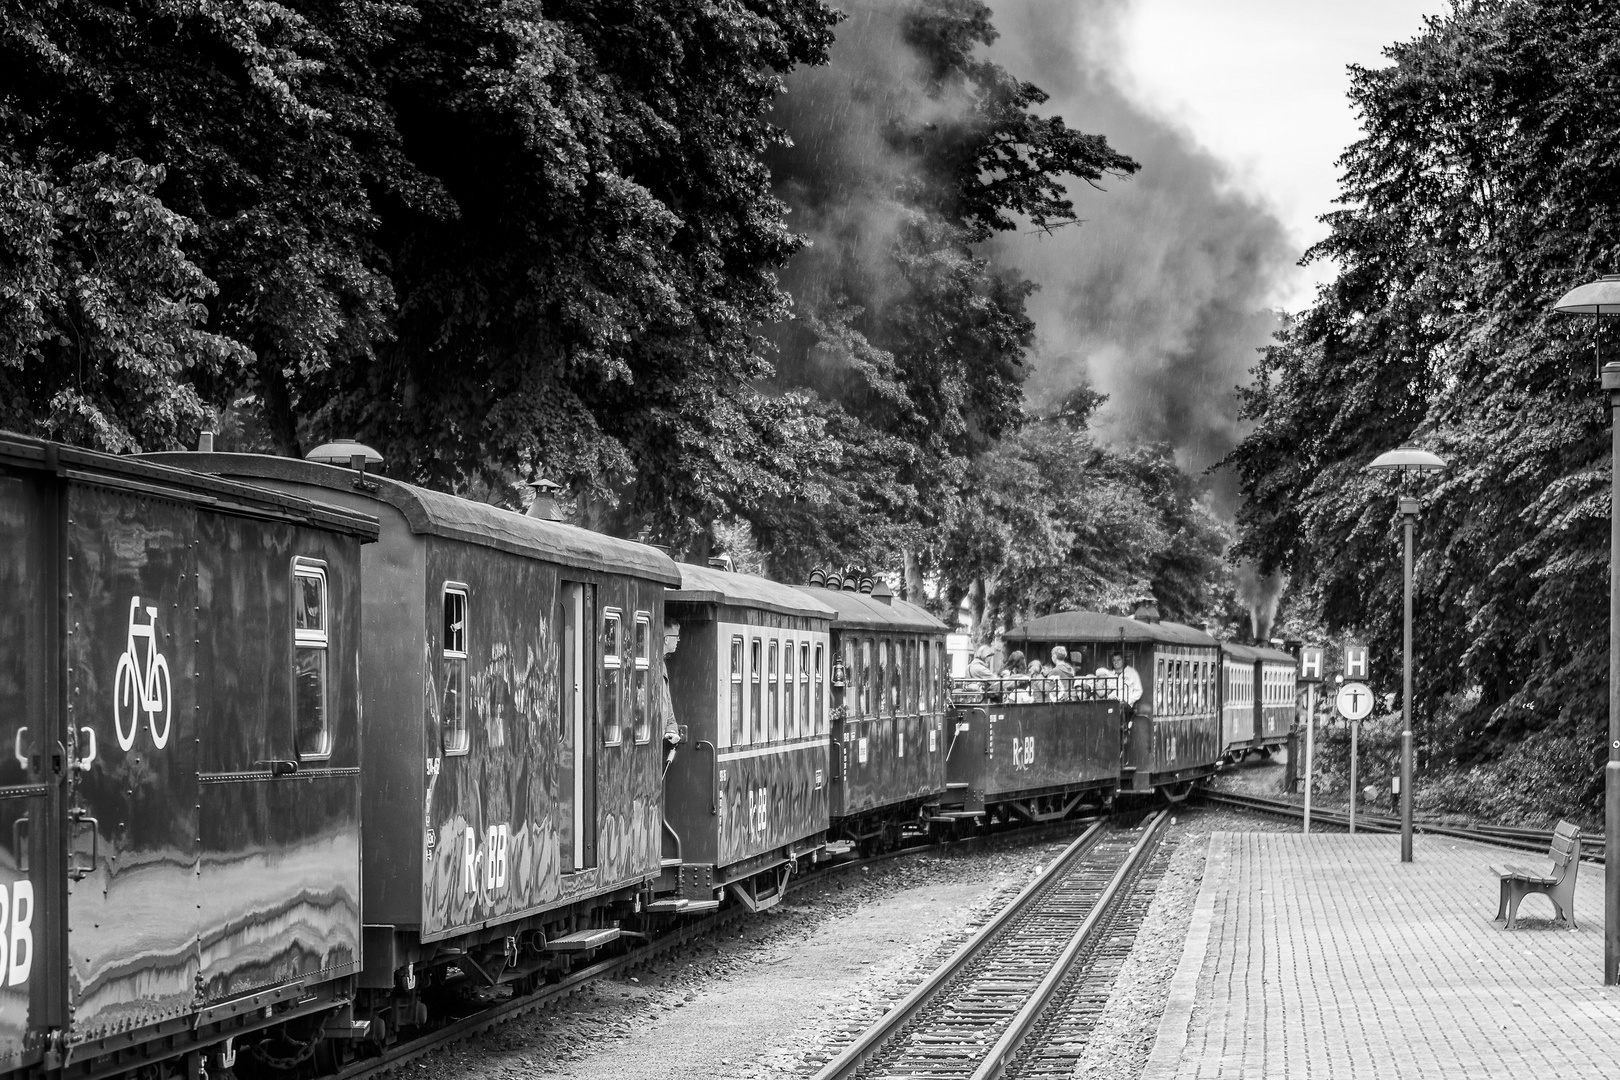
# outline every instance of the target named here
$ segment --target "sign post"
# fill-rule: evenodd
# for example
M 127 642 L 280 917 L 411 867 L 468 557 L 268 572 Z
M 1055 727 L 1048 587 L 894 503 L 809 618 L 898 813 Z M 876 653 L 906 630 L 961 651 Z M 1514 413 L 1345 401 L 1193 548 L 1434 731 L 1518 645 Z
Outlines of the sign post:
M 1323 648 L 1307 646 L 1301 649 L 1301 678 L 1306 684 L 1307 695 L 1305 769 L 1303 821 L 1303 834 L 1308 835 L 1310 831 L 1313 785 L 1314 757 L 1314 719 L 1316 684 L 1321 680 L 1323 668 Z
M 1371 713 L 1373 705 L 1373 696 L 1370 688 L 1360 682 L 1353 681 L 1345 683 L 1339 688 L 1336 699 L 1336 706 L 1341 715 L 1351 724 L 1350 772 L 1349 831 L 1354 835 L 1357 803 L 1357 759 L 1359 722 Z M 1365 673 L 1365 654 L 1364 650 L 1359 670 Z M 1351 651 L 1347 649 L 1347 660 Z M 1347 661 L 1347 670 L 1351 670 Z

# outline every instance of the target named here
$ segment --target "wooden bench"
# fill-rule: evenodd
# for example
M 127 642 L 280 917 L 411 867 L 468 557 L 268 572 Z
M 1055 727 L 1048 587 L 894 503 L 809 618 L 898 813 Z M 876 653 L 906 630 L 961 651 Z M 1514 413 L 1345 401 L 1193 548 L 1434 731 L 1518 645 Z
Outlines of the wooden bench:
M 1525 896 L 1535 893 L 1545 894 L 1554 905 L 1559 919 L 1573 928 L 1575 924 L 1573 915 L 1575 887 L 1580 858 L 1580 829 L 1567 822 L 1560 822 L 1554 831 L 1549 853 L 1552 864 L 1547 870 L 1519 864 L 1499 864 L 1488 867 L 1500 877 L 1500 901 L 1496 919 L 1505 919 L 1504 929 L 1512 928 L 1516 920 L 1519 904 Z

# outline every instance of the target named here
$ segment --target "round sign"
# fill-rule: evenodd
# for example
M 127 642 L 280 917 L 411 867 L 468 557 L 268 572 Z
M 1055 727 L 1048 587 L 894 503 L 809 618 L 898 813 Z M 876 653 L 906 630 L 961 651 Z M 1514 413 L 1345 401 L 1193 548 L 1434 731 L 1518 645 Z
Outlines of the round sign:
M 1374 702 L 1374 696 L 1367 685 L 1359 682 L 1347 682 L 1338 689 L 1336 701 L 1337 709 L 1346 720 L 1357 721 L 1363 719 L 1372 713 Z

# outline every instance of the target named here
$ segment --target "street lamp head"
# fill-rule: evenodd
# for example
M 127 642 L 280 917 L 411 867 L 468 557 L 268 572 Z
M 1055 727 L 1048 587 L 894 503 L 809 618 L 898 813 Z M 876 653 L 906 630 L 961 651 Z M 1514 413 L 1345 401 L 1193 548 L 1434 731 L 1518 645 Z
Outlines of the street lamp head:
M 1620 316 L 1620 275 L 1610 274 L 1572 289 L 1554 304 L 1554 311 L 1562 314 L 1613 317 Z
M 1437 455 L 1413 445 L 1408 444 L 1379 455 L 1366 467 L 1369 471 L 1390 472 L 1398 473 L 1403 479 L 1411 475 L 1440 472 L 1448 467 L 1446 462 Z

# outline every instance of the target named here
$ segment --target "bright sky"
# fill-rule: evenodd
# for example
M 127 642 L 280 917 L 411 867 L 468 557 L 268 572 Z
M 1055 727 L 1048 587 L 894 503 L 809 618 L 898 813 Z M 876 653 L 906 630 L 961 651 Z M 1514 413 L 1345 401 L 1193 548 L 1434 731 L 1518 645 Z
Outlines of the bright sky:
M 1422 28 L 1424 15 L 1448 11 L 1447 0 L 1129 0 L 1123 26 L 1126 87 L 1140 102 L 1188 129 L 1201 144 L 1231 165 L 1238 185 L 1270 202 L 1303 249 L 1327 233 L 1314 218 L 1332 209 L 1338 178 L 1337 157 L 1360 133 L 1346 96 L 1349 83 L 1346 65 L 1383 66 L 1380 50 L 1389 43 L 1410 39 Z M 1320 267 L 1304 272 L 1280 302 L 1291 311 L 1303 307 L 1313 297 L 1315 281 L 1328 275 Z

